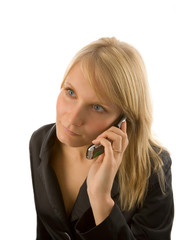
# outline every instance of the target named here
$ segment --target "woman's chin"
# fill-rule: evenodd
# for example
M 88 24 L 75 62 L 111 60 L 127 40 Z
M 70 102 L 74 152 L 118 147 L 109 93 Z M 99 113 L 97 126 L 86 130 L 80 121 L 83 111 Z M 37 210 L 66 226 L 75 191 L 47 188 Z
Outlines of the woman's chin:
M 88 141 L 90 142 L 83 140 L 85 139 L 79 139 L 81 140 L 77 139 L 73 139 L 69 137 L 66 137 L 60 134 L 57 134 L 57 139 L 62 143 L 70 147 L 82 147 L 86 145 L 89 145 L 89 142 L 91 145 L 91 141 Z

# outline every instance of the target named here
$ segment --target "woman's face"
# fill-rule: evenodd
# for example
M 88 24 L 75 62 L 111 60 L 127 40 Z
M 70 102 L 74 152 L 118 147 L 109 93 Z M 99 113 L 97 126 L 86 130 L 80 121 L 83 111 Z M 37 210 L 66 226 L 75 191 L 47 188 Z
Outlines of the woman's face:
M 94 140 L 98 135 L 104 131 L 119 117 L 120 113 L 120 109 L 115 109 L 113 105 L 106 101 L 100 102 L 89 82 L 84 76 L 81 69 L 80 63 L 77 63 L 72 69 L 68 75 L 58 97 L 57 101 L 56 114 L 56 128 L 57 138 L 63 143 L 69 146 L 74 147 L 79 147 L 91 144 L 92 140 Z

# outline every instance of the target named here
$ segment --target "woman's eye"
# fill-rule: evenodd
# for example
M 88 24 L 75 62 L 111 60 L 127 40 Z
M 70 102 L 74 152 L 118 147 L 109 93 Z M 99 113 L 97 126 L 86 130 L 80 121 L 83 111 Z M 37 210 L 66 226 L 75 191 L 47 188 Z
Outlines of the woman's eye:
M 94 110 L 98 111 L 99 112 L 103 112 L 104 110 L 104 108 L 102 106 L 98 105 L 93 105 Z
M 77 97 L 76 96 L 73 90 L 71 89 L 66 89 L 69 96 L 73 97 Z

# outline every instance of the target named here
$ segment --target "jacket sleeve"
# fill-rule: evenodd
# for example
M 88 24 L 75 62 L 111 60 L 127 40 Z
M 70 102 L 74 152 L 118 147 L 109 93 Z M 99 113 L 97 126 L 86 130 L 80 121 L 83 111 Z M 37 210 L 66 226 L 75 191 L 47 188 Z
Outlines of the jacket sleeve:
M 148 192 L 146 197 L 142 208 L 136 210 L 129 224 L 126 221 L 122 212 L 117 204 L 115 204 L 109 216 L 99 225 L 95 226 L 93 216 L 92 210 L 90 209 L 80 218 L 76 226 L 76 230 L 83 240 L 89 240 L 93 239 L 110 240 L 157 240 L 155 239 L 164 240 L 170 240 L 170 234 L 172 226 L 174 210 L 173 203 L 173 196 L 171 184 L 171 161 L 169 155 L 165 154 L 164 158 L 166 158 L 167 162 L 164 168 L 166 183 L 166 190 L 164 195 L 162 192 L 156 174 L 153 175 L 150 182 Z

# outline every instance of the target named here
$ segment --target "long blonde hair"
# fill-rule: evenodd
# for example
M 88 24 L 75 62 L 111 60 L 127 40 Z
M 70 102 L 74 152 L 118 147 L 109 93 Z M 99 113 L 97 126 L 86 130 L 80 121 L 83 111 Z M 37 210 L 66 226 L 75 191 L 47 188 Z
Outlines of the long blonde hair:
M 106 98 L 119 108 L 119 106 L 127 118 L 127 131 L 129 142 L 128 146 L 124 154 L 122 162 L 118 172 L 118 177 L 120 193 L 121 210 L 128 210 L 134 207 L 135 205 L 139 207 L 142 206 L 146 193 L 150 175 L 152 170 L 157 172 L 162 191 L 164 192 L 164 175 L 162 169 L 162 161 L 159 156 L 162 149 L 158 142 L 153 137 L 151 132 L 152 118 L 152 107 L 146 71 L 144 63 L 139 53 L 135 48 L 128 44 L 120 41 L 113 37 L 114 38 L 103 38 L 91 43 L 80 50 L 75 56 L 68 67 L 65 74 L 62 86 L 68 74 L 75 64 L 79 62 L 82 64 L 82 71 L 89 80 L 91 85 L 100 99 Z

